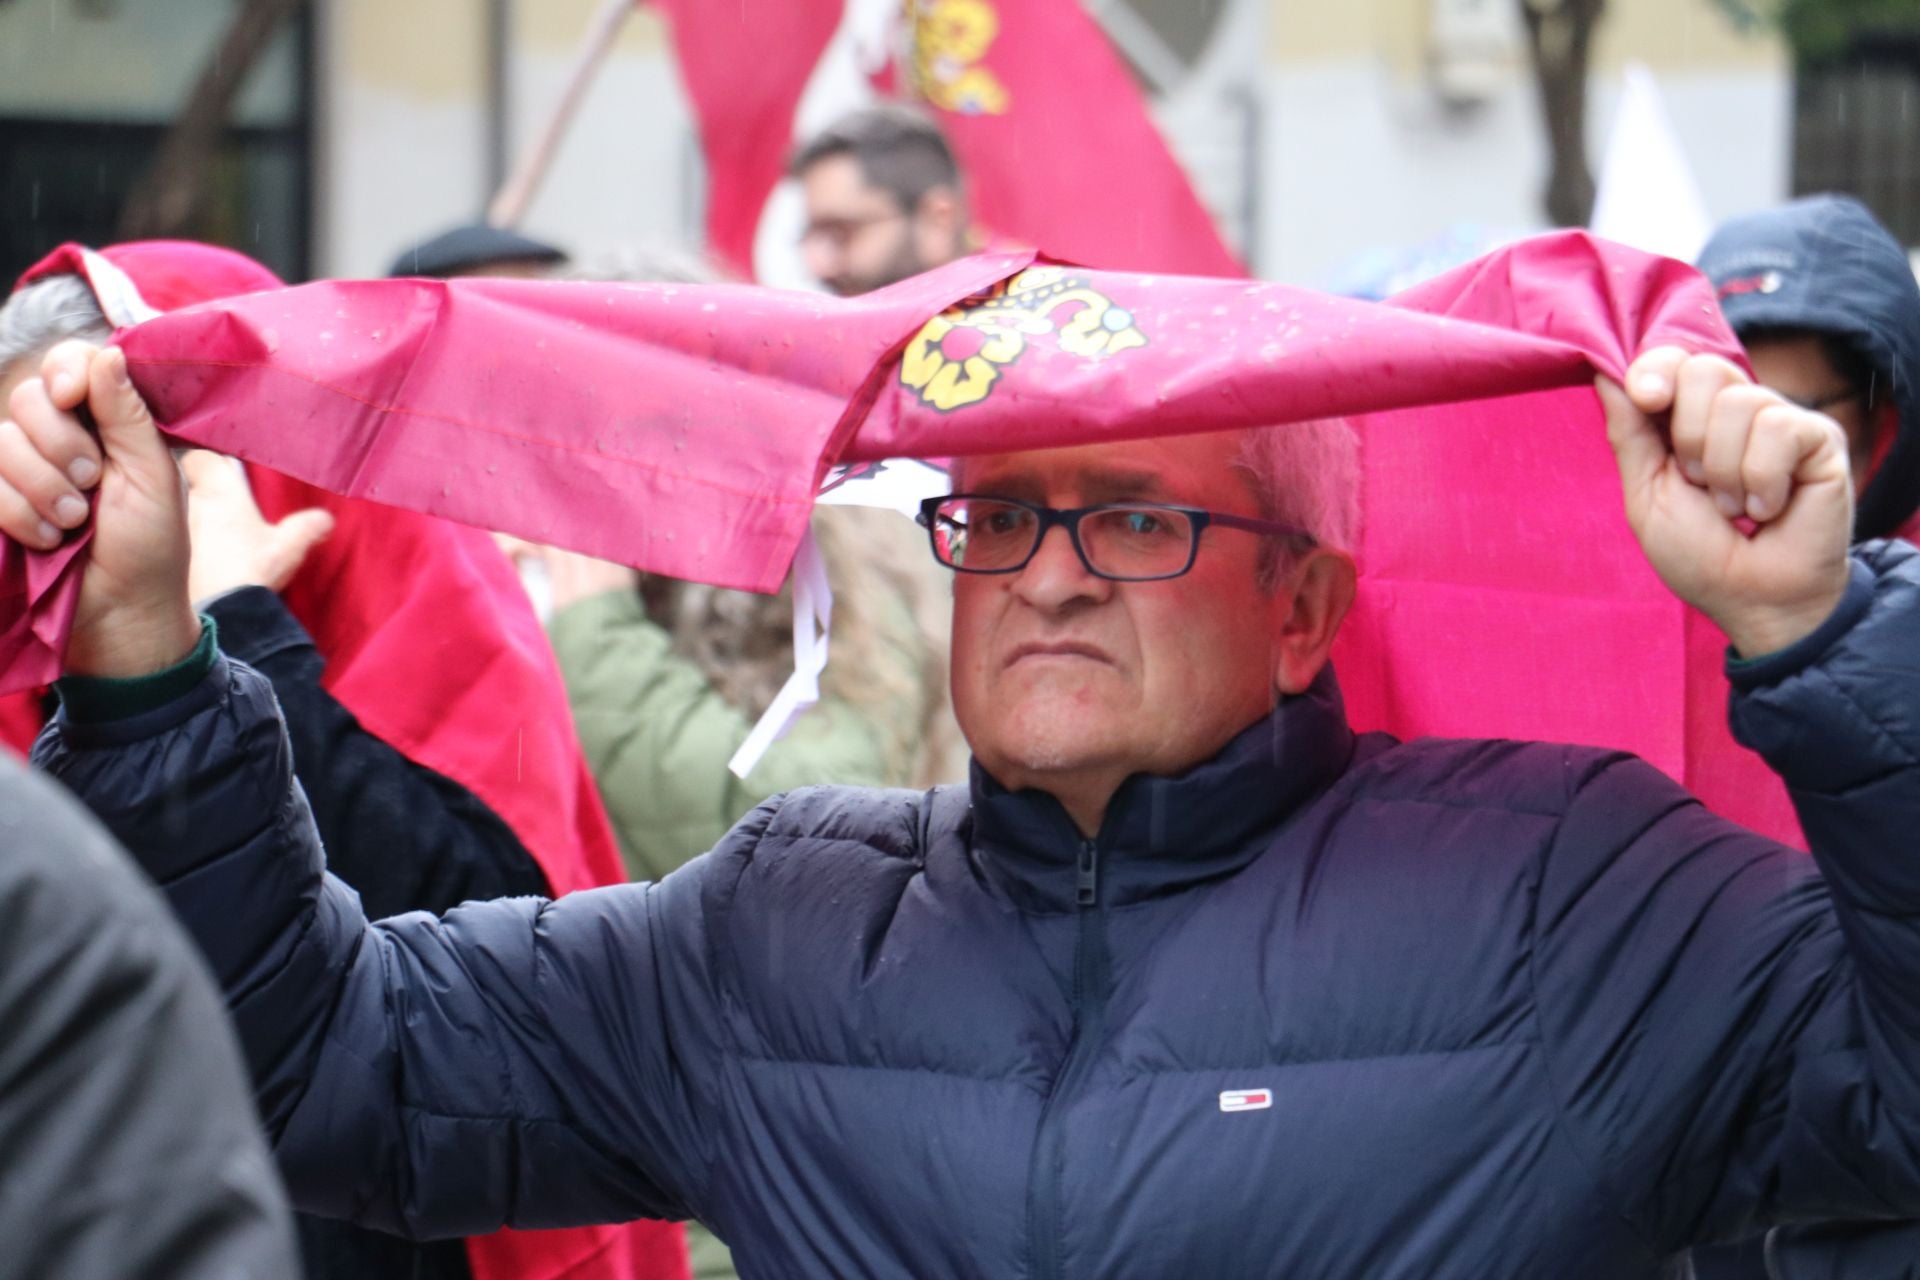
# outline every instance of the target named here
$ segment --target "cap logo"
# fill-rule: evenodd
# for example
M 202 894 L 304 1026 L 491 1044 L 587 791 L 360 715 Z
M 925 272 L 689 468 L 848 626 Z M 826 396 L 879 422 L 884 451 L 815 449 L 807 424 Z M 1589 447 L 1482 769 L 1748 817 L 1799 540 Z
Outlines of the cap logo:
M 1756 294 L 1767 295 L 1777 293 L 1785 284 L 1784 276 L 1779 271 L 1768 271 L 1761 274 L 1728 280 L 1720 286 L 1718 297 L 1723 300 L 1731 297 Z

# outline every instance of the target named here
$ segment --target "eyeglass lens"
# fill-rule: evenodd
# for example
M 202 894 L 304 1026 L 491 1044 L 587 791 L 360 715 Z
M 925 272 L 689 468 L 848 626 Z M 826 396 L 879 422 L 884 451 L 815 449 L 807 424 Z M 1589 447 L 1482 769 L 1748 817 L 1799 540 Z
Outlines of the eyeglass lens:
M 1087 563 L 1095 572 L 1117 578 L 1151 578 L 1181 572 L 1190 560 L 1194 535 L 1192 519 L 1178 510 L 1127 506 L 1095 509 L 1079 519 L 1078 535 Z M 933 523 L 936 556 L 952 567 L 976 571 L 1008 570 L 1020 566 L 1036 551 L 1041 535 L 1041 522 L 1037 512 L 1016 504 L 975 498 L 950 501 L 937 509 Z

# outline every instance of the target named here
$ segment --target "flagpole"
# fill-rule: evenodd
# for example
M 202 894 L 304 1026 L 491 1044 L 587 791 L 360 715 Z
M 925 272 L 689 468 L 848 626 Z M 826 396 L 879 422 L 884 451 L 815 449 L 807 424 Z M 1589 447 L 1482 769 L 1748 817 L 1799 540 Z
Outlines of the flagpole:
M 487 211 L 490 225 L 512 228 L 521 221 L 539 189 L 579 107 L 624 24 L 636 6 L 636 0 L 604 0 L 588 27 L 566 86 L 536 145 L 524 155 L 494 198 Z

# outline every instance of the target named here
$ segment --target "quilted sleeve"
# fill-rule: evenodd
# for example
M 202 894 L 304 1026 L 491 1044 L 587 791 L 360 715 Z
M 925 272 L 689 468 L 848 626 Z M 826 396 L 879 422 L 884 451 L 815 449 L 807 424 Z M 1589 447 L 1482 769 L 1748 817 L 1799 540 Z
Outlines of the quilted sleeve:
M 1861 553 L 1850 593 L 1830 625 L 1791 652 L 1734 669 L 1733 727 L 1787 782 L 1815 855 L 1812 860 L 1714 817 L 1649 766 L 1616 757 L 1569 779 L 1569 808 L 1543 864 L 1533 962 L 1544 1042 L 1565 1137 L 1589 1167 L 1599 1194 L 1641 1230 L 1655 1257 L 1698 1243 L 1750 1236 L 1775 1223 L 1920 1217 L 1920 766 L 1920 553 L 1890 544 Z
M 92 806 L 164 890 L 222 984 L 255 1080 L 257 1102 L 297 1207 L 416 1238 L 483 1234 L 504 1224 L 523 1228 L 687 1215 L 696 1205 L 708 1162 L 697 1083 L 711 1073 L 700 869 L 658 886 L 623 886 L 575 894 L 557 903 L 526 897 L 467 905 L 439 918 L 417 912 L 370 925 L 350 889 L 327 873 L 270 686 L 257 673 L 224 657 L 189 695 L 139 717 L 102 724 L 57 723 L 38 747 L 40 761 Z

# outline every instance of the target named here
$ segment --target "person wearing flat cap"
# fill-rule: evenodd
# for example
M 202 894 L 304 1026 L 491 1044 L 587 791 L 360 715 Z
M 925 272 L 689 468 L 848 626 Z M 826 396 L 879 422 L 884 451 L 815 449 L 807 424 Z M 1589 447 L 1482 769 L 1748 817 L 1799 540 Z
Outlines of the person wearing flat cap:
M 534 278 L 544 276 L 567 261 L 567 254 L 559 248 L 511 230 L 482 223 L 459 225 L 402 249 L 387 271 L 389 277 L 451 278 L 477 276 Z

